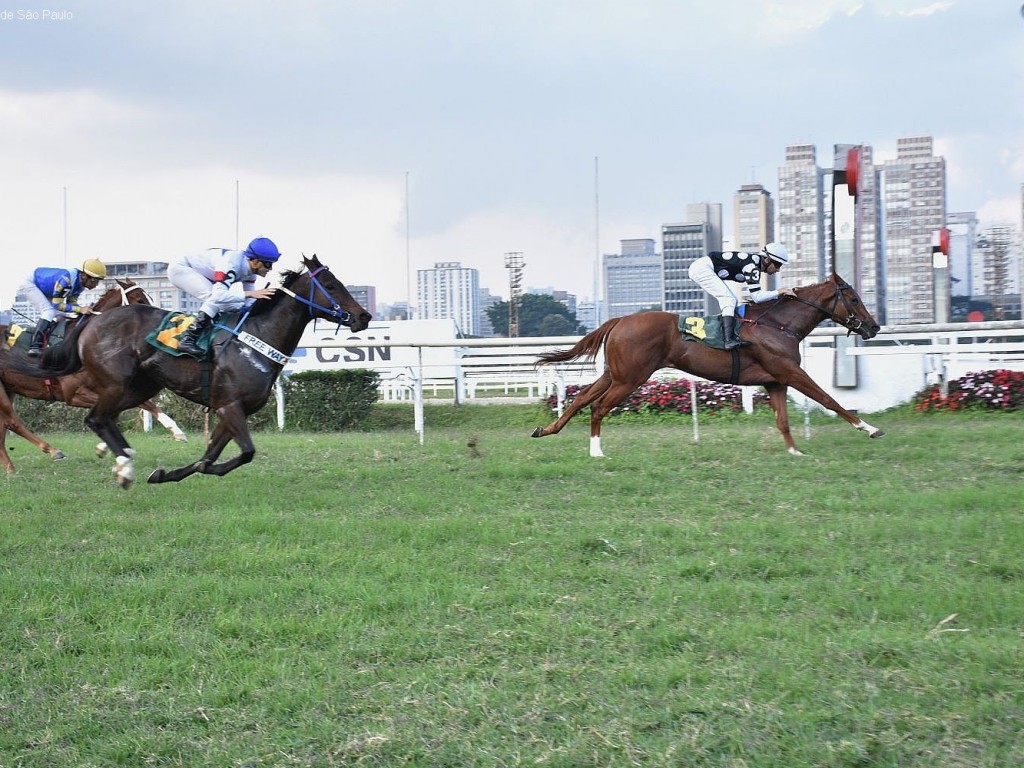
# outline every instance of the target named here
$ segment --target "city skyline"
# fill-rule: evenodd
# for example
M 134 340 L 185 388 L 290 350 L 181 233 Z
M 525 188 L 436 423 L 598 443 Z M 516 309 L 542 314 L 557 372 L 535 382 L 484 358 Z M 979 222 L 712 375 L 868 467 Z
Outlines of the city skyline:
M 246 242 L 258 234 L 274 238 L 294 265 L 302 252 L 316 252 L 349 283 L 377 286 L 382 303 L 406 300 L 417 270 L 451 259 L 480 270 L 482 284 L 506 295 L 503 253 L 523 252 L 527 284 L 559 286 L 582 298 L 593 297 L 599 258 L 627 238 L 658 237 L 662 224 L 680 221 L 692 201 L 728 203 L 741 185 L 759 183 L 777 197 L 784 147 L 794 144 L 871 144 L 877 164 L 895 156 L 898 136 L 930 135 L 949 168 L 949 211 L 976 211 L 981 226 L 1020 222 L 1019 186 L 1024 177 L 1024 108 L 1016 97 L 1024 71 L 1019 4 L 912 0 L 792 0 L 770 4 L 682 1 L 507 3 L 495 9 L 460 0 L 436 8 L 402 0 L 388 4 L 314 3 L 297 8 L 256 0 L 241 13 L 233 2 L 186 0 L 161 13 L 113 0 L 70 0 L 61 19 L 0 19 L 0 57 L 6 76 L 0 91 L 0 209 L 5 211 L 0 250 L 28 266 L 73 264 L 87 258 L 168 260 L 183 252 Z

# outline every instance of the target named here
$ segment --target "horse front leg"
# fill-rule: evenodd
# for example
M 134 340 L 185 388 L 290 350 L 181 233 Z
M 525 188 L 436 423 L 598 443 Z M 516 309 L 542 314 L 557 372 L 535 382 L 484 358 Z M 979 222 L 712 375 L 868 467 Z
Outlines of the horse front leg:
M 792 387 L 837 414 L 860 431 L 864 431 L 872 438 L 879 438 L 885 435 L 884 431 L 871 425 L 855 414 L 845 409 L 816 383 L 801 368 L 797 368 L 787 382 Z
M 187 435 L 169 415 L 162 411 L 151 401 L 147 401 L 139 405 L 141 409 L 149 413 L 165 428 L 169 430 L 172 434 L 173 439 L 177 442 L 188 442 Z
M 118 412 L 114 411 L 112 415 L 101 411 L 95 406 L 86 417 L 86 424 L 108 447 L 115 454 L 115 463 L 112 469 L 115 481 L 120 487 L 126 490 L 130 488 L 135 478 L 134 462 L 135 450 L 131 448 L 117 425 Z
M 776 427 L 781 434 L 787 446 L 788 452 L 792 455 L 800 456 L 804 455 L 797 447 L 791 433 L 788 415 L 787 385 L 776 382 L 763 385 L 769 396 L 769 401 L 776 418 Z

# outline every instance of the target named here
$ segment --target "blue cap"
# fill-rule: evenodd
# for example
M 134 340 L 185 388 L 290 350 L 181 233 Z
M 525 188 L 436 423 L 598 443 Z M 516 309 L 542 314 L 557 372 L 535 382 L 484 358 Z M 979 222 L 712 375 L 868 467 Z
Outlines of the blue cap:
M 269 263 L 273 263 L 277 261 L 281 255 L 275 243 L 269 239 L 264 237 L 260 237 L 251 241 L 246 250 L 250 257 Z

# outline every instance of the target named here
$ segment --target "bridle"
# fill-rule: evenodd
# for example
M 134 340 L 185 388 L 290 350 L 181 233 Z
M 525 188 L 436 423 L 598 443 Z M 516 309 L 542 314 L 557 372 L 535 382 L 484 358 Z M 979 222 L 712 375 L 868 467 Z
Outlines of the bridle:
M 139 284 L 135 284 L 127 288 L 126 288 L 119 283 L 117 286 L 121 294 L 121 306 L 127 306 L 130 304 L 128 294 L 136 290 L 141 291 L 149 300 L 148 296 Z
M 797 294 L 789 298 L 823 312 L 827 317 L 848 330 L 848 336 L 855 332 L 859 334 L 865 325 L 865 321 L 857 317 L 847 296 L 847 291 L 853 292 L 853 288 L 841 279 L 836 284 L 836 289 L 831 301 L 831 308 L 800 298 Z M 845 317 L 844 319 L 837 310 L 841 302 Z
M 351 325 L 353 318 L 351 313 L 341 307 L 333 298 L 317 278 L 318 274 L 328 269 L 324 266 L 320 266 L 309 272 L 310 280 L 310 285 L 308 298 L 299 295 L 289 289 L 282 286 L 278 288 L 309 308 L 310 317 L 314 317 L 317 310 L 336 320 L 338 324 Z M 329 303 L 328 305 L 322 304 L 315 300 L 318 293 L 323 295 Z

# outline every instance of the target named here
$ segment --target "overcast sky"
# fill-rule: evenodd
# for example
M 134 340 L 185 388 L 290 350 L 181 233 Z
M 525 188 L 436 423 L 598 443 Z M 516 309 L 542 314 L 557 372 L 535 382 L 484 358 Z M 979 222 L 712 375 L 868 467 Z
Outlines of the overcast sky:
M 506 251 L 525 254 L 525 284 L 592 296 L 596 252 L 618 252 L 621 238 L 660 237 L 660 224 L 682 221 L 689 202 L 721 202 L 729 236 L 734 191 L 744 183 L 761 183 L 775 196 L 786 144 L 816 143 L 820 165 L 830 165 L 833 143 L 871 143 L 879 161 L 894 156 L 897 137 L 930 134 L 947 162 L 949 211 L 976 211 L 983 224 L 1019 224 L 1024 169 L 1024 21 L 1019 0 L 362 0 L 182 0 L 158 4 L 126 0 L 65 0 L 57 11 L 31 0 L 0 0 L 0 250 L 7 287 L 32 265 L 73 265 L 86 258 L 167 260 L 182 252 L 236 244 L 236 225 L 241 244 L 260 234 L 274 239 L 290 260 L 315 251 L 346 283 L 375 285 L 382 301 L 404 301 L 416 270 L 449 260 L 480 269 L 482 287 L 507 297 Z

